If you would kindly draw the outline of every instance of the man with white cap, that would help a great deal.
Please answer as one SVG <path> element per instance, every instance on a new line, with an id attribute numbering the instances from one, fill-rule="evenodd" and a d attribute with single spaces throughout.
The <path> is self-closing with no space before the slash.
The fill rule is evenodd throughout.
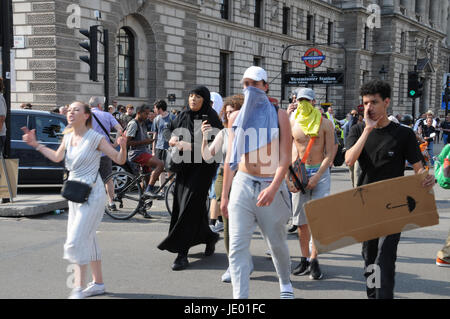
<path id="1" fill-rule="evenodd" d="M 335 155 L 335 136 L 333 123 L 329 120 L 323 117 L 320 111 L 314 107 L 315 101 L 315 96 L 314 91 L 308 88 L 301 88 L 297 90 L 298 108 L 292 113 L 291 120 L 292 134 L 294 142 L 292 153 L 292 163 L 298 158 L 303 158 L 311 140 L 310 152 L 305 164 L 309 180 L 306 189 L 306 194 L 296 193 L 292 194 L 293 217 L 292 224 L 297 226 L 302 256 L 299 263 L 294 269 L 292 273 L 295 275 L 305 275 L 309 273 L 311 279 L 321 279 L 323 275 L 320 269 L 317 257 L 318 253 L 313 242 L 311 249 L 309 244 L 311 236 L 303 205 L 310 200 L 321 198 L 330 195 L 330 188 L 331 178 L 329 169 Z"/>
<path id="2" fill-rule="evenodd" d="M 234 298 L 249 298 L 249 278 L 253 268 L 249 248 L 254 229 L 258 225 L 270 248 L 273 262 L 279 279 L 280 289 L 280 299 L 294 299 L 293 288 L 290 279 L 290 258 L 285 228 L 291 213 L 288 190 L 284 180 L 290 161 L 292 142 L 291 131 L 288 117 L 285 111 L 277 108 L 271 104 L 266 94 L 268 88 L 267 73 L 260 67 L 252 66 L 245 71 L 242 81 L 245 99 L 242 107 L 238 115 L 229 119 L 232 129 L 229 134 L 229 145 L 224 167 L 224 174 L 221 207 L 222 214 L 229 219 L 229 232 L 230 236 L 229 251 L 230 271 Z M 233 179 L 233 172 L 236 168 L 237 172 Z M 232 181 L 234 185 L 230 193 Z"/>

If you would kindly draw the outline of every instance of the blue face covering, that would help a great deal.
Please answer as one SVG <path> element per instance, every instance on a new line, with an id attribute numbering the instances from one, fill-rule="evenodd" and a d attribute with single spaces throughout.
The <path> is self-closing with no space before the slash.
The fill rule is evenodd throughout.
<path id="1" fill-rule="evenodd" d="M 230 161 L 230 166 L 232 170 L 236 170 L 242 155 L 254 151 L 263 147 L 279 136 L 278 115 L 276 109 L 271 103 L 263 90 L 250 86 L 244 90 L 244 103 L 232 127 L 234 131 L 235 135 L 232 145 Z"/>

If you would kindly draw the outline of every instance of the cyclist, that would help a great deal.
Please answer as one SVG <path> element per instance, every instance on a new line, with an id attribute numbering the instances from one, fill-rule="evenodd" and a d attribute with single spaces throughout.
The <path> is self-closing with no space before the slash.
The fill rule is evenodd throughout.
<path id="1" fill-rule="evenodd" d="M 128 157 L 129 160 L 142 166 L 145 172 L 152 170 L 148 184 L 143 196 L 150 197 L 159 198 L 159 196 L 156 192 L 156 187 L 154 186 L 164 168 L 164 163 L 160 160 L 152 155 L 148 150 L 148 145 L 153 144 L 153 139 L 148 137 L 145 122 L 150 112 L 150 107 L 146 105 L 142 105 L 137 108 L 135 118 L 128 123 L 126 131 L 127 139 L 127 145 L 129 146 Z"/>

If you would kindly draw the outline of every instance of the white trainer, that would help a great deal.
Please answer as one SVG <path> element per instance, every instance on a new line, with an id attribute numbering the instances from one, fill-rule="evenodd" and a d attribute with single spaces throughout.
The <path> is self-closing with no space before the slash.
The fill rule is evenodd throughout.
<path id="1" fill-rule="evenodd" d="M 217 232 L 222 232 L 224 230 L 224 226 L 223 222 L 217 221 L 216 222 L 216 223 L 213 229 L 213 231 L 219 233 Z"/>
<path id="2" fill-rule="evenodd" d="M 105 285 L 103 284 L 98 284 L 94 282 L 92 282 L 87 285 L 87 287 L 81 292 L 87 297 L 95 296 L 97 295 L 101 295 L 105 293 Z"/>
<path id="3" fill-rule="evenodd" d="M 83 294 L 83 289 L 79 287 L 75 287 L 77 288 L 73 288 L 68 298 L 69 299 L 84 299 L 85 297 L 84 292 Z"/>
<path id="4" fill-rule="evenodd" d="M 231 269 L 227 268 L 226 272 L 223 274 L 221 278 L 222 282 L 229 283 L 231 283 L 231 277 L 230 270 Z"/>

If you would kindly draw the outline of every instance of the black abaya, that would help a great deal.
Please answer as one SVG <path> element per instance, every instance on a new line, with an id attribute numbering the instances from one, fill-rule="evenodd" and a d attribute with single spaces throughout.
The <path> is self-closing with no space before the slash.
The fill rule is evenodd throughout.
<path id="1" fill-rule="evenodd" d="M 158 245 L 159 249 L 177 253 L 187 254 L 188 250 L 192 247 L 199 244 L 207 244 L 213 242 L 217 239 L 217 234 L 210 230 L 208 219 L 208 212 L 206 204 L 208 193 L 219 164 L 202 162 L 200 163 L 189 163 L 183 164 L 183 168 L 181 172 L 177 173 L 175 185 L 174 201 L 169 232 L 168 236 Z M 202 133 L 198 125 L 194 133 L 194 120 L 201 120 L 203 114 L 207 114 L 209 124 L 214 127 L 220 130 L 223 126 L 217 114 L 209 105 L 204 103 L 201 110 L 197 112 L 193 112 L 189 108 L 181 112 L 169 125 L 167 129 L 171 131 L 181 127 L 189 129 L 191 136 L 196 136 L 195 141 L 202 141 Z M 194 152 L 201 152 L 199 143 L 192 143 L 191 159 L 194 160 Z M 205 96 L 203 99 L 209 102 L 209 96 Z"/>

